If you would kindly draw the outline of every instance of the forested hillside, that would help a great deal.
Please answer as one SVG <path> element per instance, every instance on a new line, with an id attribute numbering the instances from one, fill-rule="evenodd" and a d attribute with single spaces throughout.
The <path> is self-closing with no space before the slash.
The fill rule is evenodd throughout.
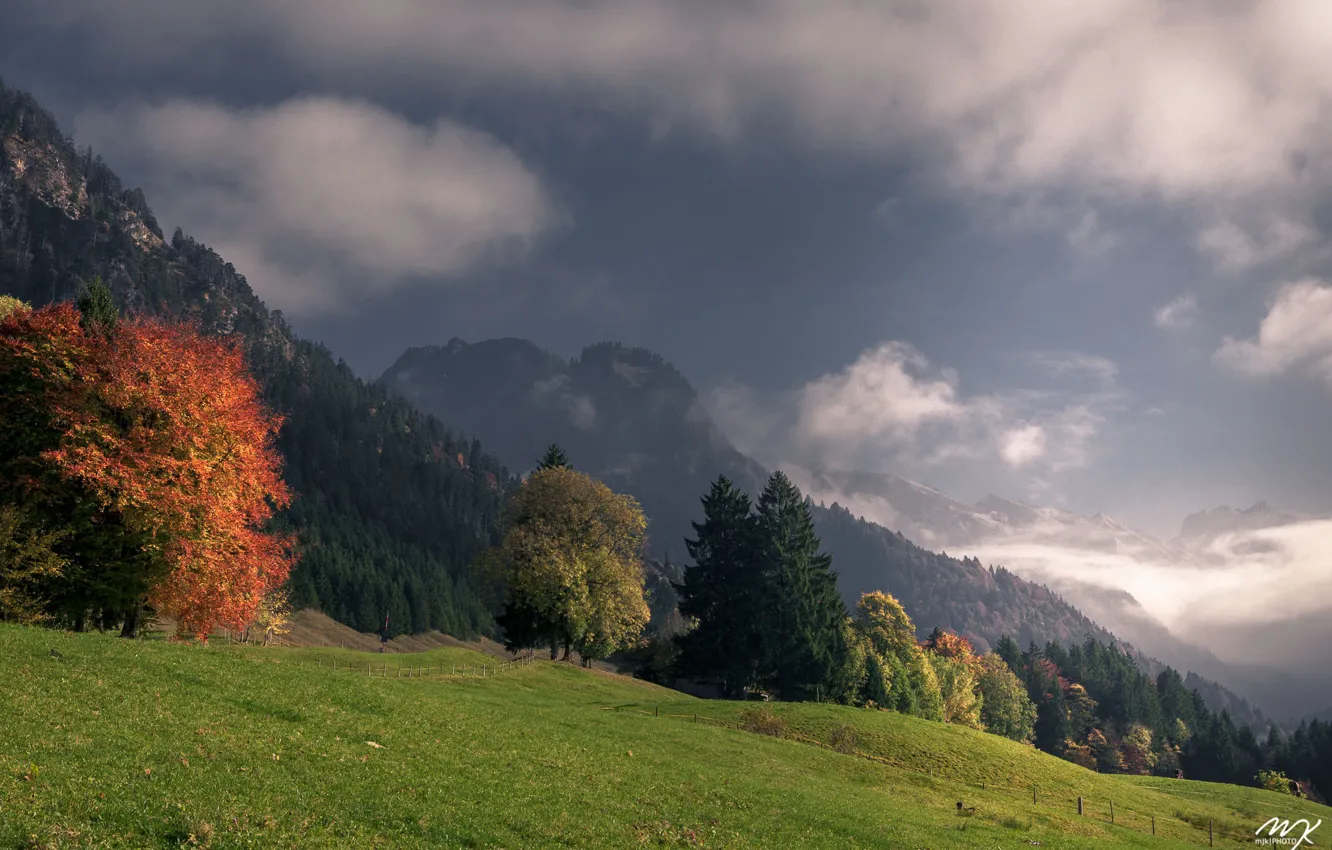
<path id="1" fill-rule="evenodd" d="M 381 627 L 387 614 L 391 633 L 437 628 L 462 636 L 472 636 L 489 624 L 489 613 L 467 584 L 463 572 L 476 553 L 493 541 L 502 501 L 515 482 L 503 466 L 481 448 L 383 388 L 359 379 L 324 347 L 297 338 L 279 312 L 266 309 L 240 273 L 211 250 L 177 230 L 168 241 L 139 190 L 126 190 L 111 169 L 89 150 L 79 150 L 30 96 L 0 84 L 0 291 L 36 305 L 75 297 L 95 275 L 108 282 L 122 311 L 194 318 L 207 332 L 240 337 L 269 404 L 286 418 L 278 444 L 286 462 L 285 477 L 297 497 L 279 521 L 300 534 L 303 556 L 292 578 L 293 604 L 318 606 L 346 624 L 368 632 Z"/>
<path id="2" fill-rule="evenodd" d="M 769 473 L 734 447 L 713 421 L 689 381 L 658 354 L 613 343 L 593 344 L 569 362 L 525 340 L 507 339 L 468 344 L 456 339 L 446 345 L 408 350 L 383 376 L 384 385 L 404 393 L 425 411 L 484 435 L 500 457 L 509 464 L 533 463 L 543 447 L 553 439 L 566 449 L 573 465 L 638 498 L 651 520 L 649 539 L 653 553 L 680 559 L 692 522 L 700 518 L 699 500 L 717 475 L 725 475 L 744 491 L 758 493 Z M 819 537 L 834 560 L 843 597 L 851 605 L 864 591 L 885 590 L 901 600 L 926 635 L 935 626 L 956 630 L 984 652 L 1003 634 L 1015 634 L 1023 641 L 1080 640 L 1088 633 L 1107 641 L 1111 636 L 1054 593 L 1002 569 L 991 571 L 976 561 L 963 561 L 922 549 L 891 530 L 860 519 L 835 505 L 813 507 Z"/>

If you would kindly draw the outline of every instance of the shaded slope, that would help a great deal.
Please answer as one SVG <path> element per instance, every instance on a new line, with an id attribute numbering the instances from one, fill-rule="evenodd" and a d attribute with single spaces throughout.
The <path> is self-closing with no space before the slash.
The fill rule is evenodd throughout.
<path id="1" fill-rule="evenodd" d="M 376 630 L 388 613 L 391 632 L 439 629 L 467 637 L 488 625 L 488 614 L 461 577 L 472 557 L 492 540 L 503 495 L 514 483 L 495 458 L 379 385 L 363 382 L 325 348 L 297 338 L 279 312 L 269 312 L 240 273 L 217 254 L 177 230 L 166 240 L 139 190 L 126 190 L 112 171 L 90 151 L 79 151 L 31 97 L 0 85 L 0 291 L 39 305 L 76 296 L 86 281 L 99 274 L 109 283 L 120 306 L 128 311 L 195 318 L 208 332 L 235 337 L 246 350 L 269 403 L 287 418 L 278 443 L 286 461 L 285 475 L 298 497 L 282 521 L 301 532 L 305 555 L 293 578 L 295 603 L 317 606 L 362 631 Z"/>

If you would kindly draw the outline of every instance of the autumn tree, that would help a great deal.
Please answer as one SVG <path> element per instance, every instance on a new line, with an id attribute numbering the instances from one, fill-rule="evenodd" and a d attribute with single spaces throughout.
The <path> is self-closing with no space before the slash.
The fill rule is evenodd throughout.
<path id="1" fill-rule="evenodd" d="M 25 309 L 29 309 L 27 305 L 21 300 L 8 295 L 0 294 L 0 321 L 6 318 L 12 313 L 21 308 Z"/>
<path id="2" fill-rule="evenodd" d="M 564 466 L 538 470 L 520 487 L 505 509 L 505 533 L 501 544 L 485 557 L 503 577 L 505 610 L 499 621 L 505 630 L 506 644 L 515 649 L 548 641 L 554 658 L 561 646 L 567 661 L 575 648 L 586 660 L 606 655 L 635 641 L 650 618 L 644 595 L 644 550 L 646 519 L 634 498 L 614 493 L 601 482 Z"/>
<path id="3" fill-rule="evenodd" d="M 261 635 L 265 645 L 276 638 L 291 633 L 291 609 L 288 592 L 284 589 L 280 588 L 272 591 L 263 597 L 255 612 L 252 620 L 245 630 L 248 641 L 251 629 Z"/>
<path id="4" fill-rule="evenodd" d="M 942 718 L 945 722 L 981 729 L 982 697 L 978 689 L 974 669 L 976 660 L 970 644 L 966 639 L 952 632 L 936 628 L 925 644 L 926 655 L 939 683 Z"/>
<path id="5" fill-rule="evenodd" d="M 938 676 L 917 641 L 914 623 L 899 601 L 889 593 L 877 591 L 863 594 L 858 602 L 854 622 L 855 629 L 867 639 L 890 684 L 887 706 L 901 713 L 939 720 L 943 719 L 943 700 Z"/>
<path id="6" fill-rule="evenodd" d="M 26 511 L 13 505 L 0 504 L 0 621 L 36 623 L 47 619 L 42 596 L 43 587 L 61 576 L 66 566 L 66 560 L 54 550 L 61 538 L 61 533 L 45 530 L 35 525 Z"/>
<path id="7" fill-rule="evenodd" d="M 975 665 L 976 684 L 981 697 L 981 721 L 986 731 L 1025 743 L 1031 742 L 1036 718 L 1036 709 L 1022 683 L 996 651 L 977 658 Z"/>
<path id="8" fill-rule="evenodd" d="M 203 637 L 217 624 L 240 628 L 250 621 L 264 596 L 284 583 L 295 560 L 292 538 L 265 530 L 268 522 L 290 500 L 273 440 L 282 421 L 263 409 L 259 389 L 235 344 L 200 334 L 191 324 L 142 318 L 114 321 L 101 314 L 89 321 L 67 302 L 37 311 L 18 311 L 0 324 L 0 478 L 69 532 L 71 560 L 80 567 L 50 589 L 53 603 L 80 624 L 87 609 L 121 606 L 127 633 L 133 634 L 141 601 L 176 619 L 183 632 Z"/>

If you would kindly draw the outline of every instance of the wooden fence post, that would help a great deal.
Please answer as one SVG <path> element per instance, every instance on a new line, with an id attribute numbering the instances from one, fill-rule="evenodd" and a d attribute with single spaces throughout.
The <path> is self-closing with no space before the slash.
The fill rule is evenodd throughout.
<path id="1" fill-rule="evenodd" d="M 1110 819 L 1112 824 L 1114 824 L 1115 820 L 1113 801 L 1111 799 L 1110 804 Z"/>
<path id="2" fill-rule="evenodd" d="M 1077 799 L 1077 807 L 1078 815 L 1081 816 L 1083 815 L 1083 799 L 1080 795 Z"/>
<path id="3" fill-rule="evenodd" d="M 1037 804 L 1037 785 L 1033 783 L 1033 804 Z"/>
<path id="4" fill-rule="evenodd" d="M 1153 815 L 1151 819 L 1151 833 L 1154 837 L 1156 834 L 1156 825 L 1155 816 Z"/>

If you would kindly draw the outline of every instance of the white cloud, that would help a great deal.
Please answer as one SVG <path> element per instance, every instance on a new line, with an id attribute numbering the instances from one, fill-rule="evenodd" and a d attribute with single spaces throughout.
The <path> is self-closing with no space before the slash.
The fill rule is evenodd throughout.
<path id="1" fill-rule="evenodd" d="M 1196 320 L 1199 310 L 1196 296 L 1191 294 L 1185 294 L 1164 305 L 1159 306 L 1154 310 L 1153 317 L 1155 326 L 1162 329 L 1181 329 L 1190 327 Z"/>
<path id="2" fill-rule="evenodd" d="M 802 391 L 798 428 L 802 435 L 816 440 L 858 440 L 883 437 L 909 441 L 922 426 L 930 422 L 953 419 L 963 415 L 965 408 L 957 402 L 956 375 L 945 371 L 931 377 L 924 375 L 930 365 L 924 356 L 906 342 L 889 342 L 862 353 L 858 360 L 839 373 L 826 375 L 806 385 Z"/>
<path id="3" fill-rule="evenodd" d="M 717 421 L 739 449 L 775 465 L 917 474 L 961 463 L 974 471 L 980 465 L 1022 474 L 1055 498 L 1048 476 L 1089 466 L 1109 415 L 1122 406 L 1124 394 L 1117 381 L 1118 367 L 1110 360 L 1077 352 L 1035 352 L 1023 358 L 1037 375 L 1061 378 L 1061 390 L 1019 389 L 988 394 L 964 395 L 957 373 L 933 366 L 923 354 L 906 342 L 893 341 L 866 350 L 849 366 L 777 395 L 765 397 L 744 386 L 729 384 L 712 391 L 708 406 Z"/>
<path id="4" fill-rule="evenodd" d="M 1007 430 L 1000 435 L 1000 454 L 1005 463 L 1015 468 L 1019 468 L 1040 457 L 1046 452 L 1046 430 L 1038 425 L 1026 425 Z"/>
<path id="5" fill-rule="evenodd" d="M 176 223 L 220 251 L 282 308 L 305 313 L 345 308 L 379 290 L 426 278 L 438 281 L 521 252 L 557 221 L 541 181 L 508 149 L 484 134 L 445 120 L 424 128 L 370 104 L 333 98 L 308 98 L 254 110 L 232 110 L 219 105 L 176 100 L 156 105 L 132 104 L 78 116 L 78 134 L 118 159 L 136 159 L 163 222 Z"/>
<path id="6" fill-rule="evenodd" d="M 1302 366 L 1310 368 L 1332 384 L 1332 286 L 1314 278 L 1284 285 L 1277 293 L 1260 325 L 1256 338 L 1248 339 L 1227 338 L 1214 356 L 1217 361 L 1243 374 L 1254 376 L 1274 375 Z"/>

